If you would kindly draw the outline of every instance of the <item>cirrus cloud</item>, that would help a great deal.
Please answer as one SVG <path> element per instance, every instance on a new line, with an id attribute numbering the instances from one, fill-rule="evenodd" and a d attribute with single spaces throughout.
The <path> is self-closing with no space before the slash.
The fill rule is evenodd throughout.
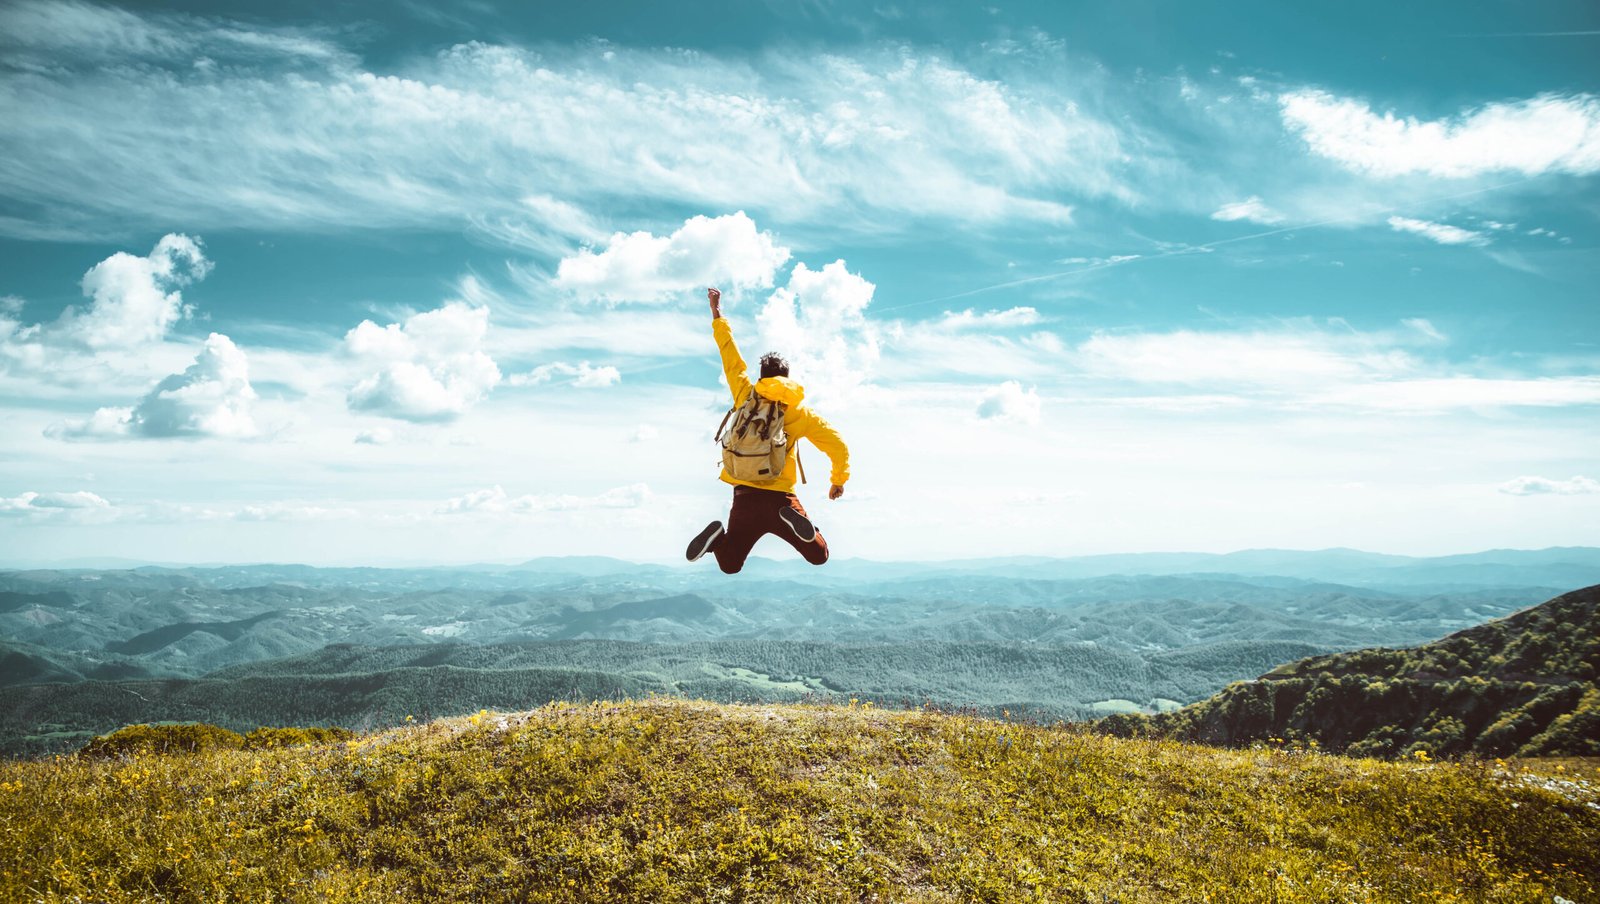
<path id="1" fill-rule="evenodd" d="M 1390 216 L 1386 221 L 1393 230 L 1418 235 L 1440 244 L 1449 245 L 1483 245 L 1489 242 L 1488 238 L 1482 233 L 1446 224 L 1397 216 Z"/>
<path id="2" fill-rule="evenodd" d="M 1259 196 L 1250 196 L 1247 200 L 1225 204 L 1210 215 L 1211 219 L 1221 221 L 1236 221 L 1243 220 L 1268 225 L 1278 224 L 1284 221 L 1285 217 L 1265 204 Z"/>
<path id="3" fill-rule="evenodd" d="M 601 388 L 617 384 L 621 381 L 620 371 L 614 366 L 594 366 L 585 361 L 575 365 L 562 362 L 554 362 L 539 366 L 524 374 L 515 374 L 507 379 L 507 386 L 535 386 L 560 378 L 576 388 Z"/>
<path id="4" fill-rule="evenodd" d="M 1313 153 L 1356 171 L 1387 177 L 1417 173 L 1444 178 L 1467 178 L 1495 172 L 1515 172 L 1530 176 L 1551 172 L 1585 175 L 1600 172 L 1600 98 L 1587 94 L 1544 94 L 1520 101 L 1491 103 L 1451 118 L 1430 121 L 1375 112 L 1368 103 L 1318 90 L 1284 92 L 1278 98 L 1284 124 L 1301 136 Z"/>
<path id="5" fill-rule="evenodd" d="M 637 483 L 631 485 L 614 488 L 593 496 L 581 496 L 566 494 L 544 495 L 530 494 L 512 497 L 499 485 L 465 494 L 446 501 L 435 509 L 435 514 L 452 515 L 483 514 L 529 514 L 541 512 L 598 509 L 625 509 L 638 508 L 650 502 L 652 494 L 647 484 Z"/>

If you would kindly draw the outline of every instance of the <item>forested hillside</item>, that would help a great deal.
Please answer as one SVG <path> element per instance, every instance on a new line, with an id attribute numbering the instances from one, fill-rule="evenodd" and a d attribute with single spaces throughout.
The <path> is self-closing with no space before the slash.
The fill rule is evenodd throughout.
<path id="1" fill-rule="evenodd" d="M 1150 716 L 1118 715 L 1103 722 L 1109 732 L 1142 733 L 1231 745 L 1272 738 L 1316 742 L 1327 749 L 1362 755 L 1600 755 L 1600 585 L 1559 596 L 1539 606 L 1412 649 L 1373 649 L 1309 658 L 1281 666 L 1253 681 L 1234 684 L 1210 699 L 1176 712 Z"/>

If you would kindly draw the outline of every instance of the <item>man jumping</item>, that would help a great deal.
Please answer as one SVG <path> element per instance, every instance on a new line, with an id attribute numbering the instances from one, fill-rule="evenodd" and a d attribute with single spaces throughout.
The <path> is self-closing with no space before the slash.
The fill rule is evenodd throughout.
<path id="1" fill-rule="evenodd" d="M 780 432 L 787 437 L 787 452 L 777 476 L 763 481 L 736 479 L 725 466 L 719 479 L 734 486 L 732 505 L 726 528 L 721 521 L 713 521 L 692 540 L 687 550 L 688 561 L 696 561 L 710 551 L 725 574 L 739 573 L 756 541 L 772 532 L 795 548 L 808 562 L 819 566 L 829 559 L 827 543 L 808 518 L 795 492 L 798 439 L 808 439 L 829 458 L 833 467 L 828 499 L 840 499 L 849 476 L 848 448 L 833 427 L 802 404 L 805 389 L 789 378 L 788 362 L 774 352 L 760 359 L 760 379 L 753 385 L 745 372 L 747 367 L 733 339 L 730 326 L 720 312 L 720 291 L 712 287 L 708 293 L 715 337 L 736 410 L 745 404 L 752 392 L 764 401 L 777 403 L 782 415 Z"/>

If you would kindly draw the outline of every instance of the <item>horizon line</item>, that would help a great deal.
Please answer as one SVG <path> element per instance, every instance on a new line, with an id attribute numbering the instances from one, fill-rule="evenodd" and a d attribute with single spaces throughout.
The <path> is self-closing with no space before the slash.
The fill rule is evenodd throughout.
<path id="1" fill-rule="evenodd" d="M 598 554 L 535 556 L 518 560 L 409 563 L 399 562 L 311 562 L 280 560 L 181 562 L 114 556 L 89 556 L 44 560 L 0 561 L 0 571 L 47 570 L 116 571 L 142 568 L 195 569 L 262 567 L 300 567 L 316 569 L 435 570 L 482 568 L 519 568 L 533 563 L 579 560 L 604 560 L 628 565 L 689 569 L 694 563 L 654 559 L 637 560 Z M 841 564 L 949 566 L 953 563 L 1012 562 L 1021 560 L 1064 561 L 1126 557 L 1183 556 L 1222 558 L 1251 553 L 1293 554 L 1346 553 L 1402 559 L 1423 560 L 1479 555 L 1501 552 L 1529 553 L 1573 550 L 1600 551 L 1600 546 L 1575 544 L 1527 548 L 1501 547 L 1432 555 L 1393 553 L 1341 546 L 1302 549 L 1285 547 L 1249 547 L 1222 553 L 1191 550 L 1162 550 L 1091 553 L 1069 555 L 1025 554 L 1002 556 L 980 556 L 958 559 L 875 559 L 864 557 L 837 558 L 830 561 Z M 791 559 L 754 555 L 752 560 L 775 564 L 793 564 Z"/>

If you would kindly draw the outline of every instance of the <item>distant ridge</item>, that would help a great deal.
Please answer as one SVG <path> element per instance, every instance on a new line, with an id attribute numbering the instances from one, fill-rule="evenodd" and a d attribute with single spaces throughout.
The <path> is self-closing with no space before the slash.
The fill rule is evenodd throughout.
<path id="1" fill-rule="evenodd" d="M 1514 614 L 1412 649 L 1369 649 L 1308 658 L 1276 668 L 1255 681 L 1236 683 L 1209 699 L 1172 713 L 1151 716 L 1117 715 L 1101 721 L 1103 729 L 1117 734 L 1150 734 L 1214 744 L 1237 745 L 1265 740 L 1314 741 L 1326 749 L 1360 755 L 1403 756 L 1420 754 L 1501 756 L 1600 755 L 1600 586 L 1590 586 Z"/>
<path id="2" fill-rule="evenodd" d="M 1339 547 L 1319 550 L 1250 549 L 1227 553 L 1169 552 L 1121 553 L 1061 557 L 1032 556 L 926 561 L 885 561 L 840 557 L 821 569 L 794 560 L 753 557 L 742 580 L 786 576 L 820 584 L 902 579 L 950 574 L 990 574 L 1022 579 L 1063 580 L 1124 575 L 1170 575 L 1207 574 L 1282 577 L 1355 586 L 1456 589 L 1471 586 L 1541 586 L 1557 591 L 1600 583 L 1600 547 L 1554 547 L 1532 550 L 1505 549 L 1427 557 L 1386 554 Z M 692 574 L 706 571 L 696 565 L 643 563 L 607 556 L 552 556 L 532 558 L 515 564 L 325 566 L 279 563 L 185 565 L 110 558 L 89 558 L 11 568 L 17 572 L 114 570 L 201 575 L 233 572 L 257 575 L 263 584 L 275 580 L 348 581 L 402 571 L 436 574 L 537 575 L 589 578 L 626 575 L 649 576 Z"/>

